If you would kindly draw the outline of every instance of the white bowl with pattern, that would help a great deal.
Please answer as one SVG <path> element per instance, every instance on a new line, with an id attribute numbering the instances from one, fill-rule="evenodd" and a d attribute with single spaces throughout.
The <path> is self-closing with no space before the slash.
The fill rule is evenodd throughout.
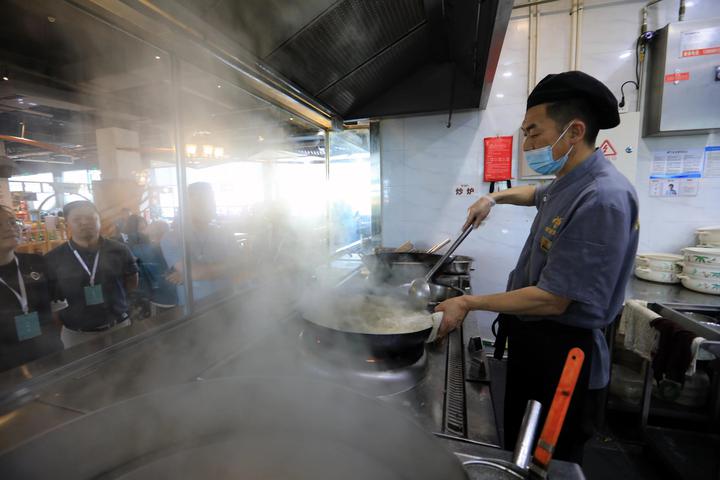
<path id="1" fill-rule="evenodd" d="M 682 250 L 683 254 L 683 260 L 685 264 L 695 264 L 716 267 L 720 268 L 720 248 L 694 247 L 687 247 Z"/>
<path id="2" fill-rule="evenodd" d="M 680 268 L 676 263 L 683 260 L 683 256 L 669 253 L 642 253 L 636 255 L 635 264 L 636 268 L 642 268 L 660 272 L 670 272 L 679 273 Z"/>
<path id="3" fill-rule="evenodd" d="M 682 275 L 678 275 L 684 287 L 698 292 L 717 295 L 720 295 L 720 279 L 714 280 L 699 279 L 681 274 Z"/>
<path id="4" fill-rule="evenodd" d="M 707 266 L 702 264 L 692 263 L 687 263 L 689 264 L 682 263 L 682 274 L 692 278 L 704 280 L 713 280 L 720 281 L 720 266 Z"/>
<path id="5" fill-rule="evenodd" d="M 698 243 L 702 245 L 707 245 L 720 246 L 720 226 L 711 226 L 707 227 L 703 227 L 696 229 L 696 234 L 698 239 Z"/>
<path id="6" fill-rule="evenodd" d="M 672 284 L 681 282 L 677 276 L 676 272 L 668 271 L 661 271 L 653 270 L 649 268 L 639 267 L 635 267 L 635 275 L 639 278 L 645 280 L 661 283 Z"/>

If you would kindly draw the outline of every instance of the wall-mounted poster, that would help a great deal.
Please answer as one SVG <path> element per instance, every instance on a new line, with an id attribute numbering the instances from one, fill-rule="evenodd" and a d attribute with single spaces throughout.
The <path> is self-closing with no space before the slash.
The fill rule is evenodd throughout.
<path id="1" fill-rule="evenodd" d="M 504 181 L 512 178 L 512 150 L 513 136 L 498 136 L 496 137 L 486 137 L 484 140 L 484 162 L 483 181 L 488 182 Z"/>

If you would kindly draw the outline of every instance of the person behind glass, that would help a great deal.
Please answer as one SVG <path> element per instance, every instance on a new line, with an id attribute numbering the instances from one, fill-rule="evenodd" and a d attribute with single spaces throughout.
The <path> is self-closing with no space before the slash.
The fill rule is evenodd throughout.
<path id="1" fill-rule="evenodd" d="M 213 190 L 209 183 L 199 182 L 188 185 L 188 197 L 190 224 L 186 226 L 186 243 L 191 260 L 192 284 L 194 299 L 199 300 L 212 295 L 228 294 L 233 291 L 233 280 L 239 272 L 239 258 L 237 245 L 232 235 L 224 230 L 215 222 L 216 210 Z M 184 269 L 180 245 L 180 232 L 173 228 L 161 241 L 162 251 L 171 270 L 170 274 L 166 276 L 167 280 L 176 285 L 180 305 L 184 303 L 183 273 Z"/>
<path id="2" fill-rule="evenodd" d="M 128 313 L 128 292 L 136 288 L 138 283 L 138 271 L 134 257 L 127 246 L 114 240 L 103 238 L 100 234 L 100 215 L 94 204 L 88 201 L 76 201 L 65 205 L 63 212 L 71 233 L 71 239 L 48 253 L 46 258 L 53 296 L 55 300 L 66 300 L 68 306 L 58 312 L 62 326 L 61 339 L 66 348 L 131 324 Z"/>
<path id="3" fill-rule="evenodd" d="M 122 227 L 120 228 L 116 239 L 128 245 L 132 249 L 132 245 L 140 244 L 148 242 L 147 233 L 147 222 L 141 215 L 132 214 L 122 221 Z"/>
<path id="4" fill-rule="evenodd" d="M 0 371 L 11 369 L 63 349 L 58 329 L 52 320 L 52 308 L 45 261 L 42 256 L 34 254 L 16 253 L 15 249 L 20 241 L 20 228 L 13 212 L 8 207 L 0 206 Z"/>
<path id="5" fill-rule="evenodd" d="M 128 246 L 136 259 L 139 271 L 139 288 L 135 291 L 138 297 L 160 308 L 169 308 L 177 305 L 178 300 L 175 286 L 164 277 L 169 274 L 169 269 L 160 246 L 160 240 L 168 228 L 165 222 L 157 221 L 148 226 L 144 218 L 137 215 L 131 215 L 125 224 L 125 230 L 123 234 L 124 241 Z"/>

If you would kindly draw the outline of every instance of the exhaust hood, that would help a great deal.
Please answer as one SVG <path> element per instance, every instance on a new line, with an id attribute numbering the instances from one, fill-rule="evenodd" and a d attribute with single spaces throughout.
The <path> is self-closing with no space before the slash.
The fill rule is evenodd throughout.
<path id="1" fill-rule="evenodd" d="M 511 0 L 244 0 L 143 0 L 143 4 L 155 4 L 207 38 L 225 37 L 255 59 L 257 68 L 276 74 L 347 121 L 355 119 L 482 108 L 486 105 L 512 8 Z"/>

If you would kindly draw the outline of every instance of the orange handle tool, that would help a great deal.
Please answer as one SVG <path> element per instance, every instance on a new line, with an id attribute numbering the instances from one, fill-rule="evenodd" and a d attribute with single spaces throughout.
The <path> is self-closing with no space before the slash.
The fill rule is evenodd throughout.
<path id="1" fill-rule="evenodd" d="M 584 360 L 584 352 L 579 348 L 575 347 L 569 351 L 549 412 L 535 450 L 531 470 L 542 477 L 545 477 L 552 455 L 563 425 L 564 421 Z"/>

